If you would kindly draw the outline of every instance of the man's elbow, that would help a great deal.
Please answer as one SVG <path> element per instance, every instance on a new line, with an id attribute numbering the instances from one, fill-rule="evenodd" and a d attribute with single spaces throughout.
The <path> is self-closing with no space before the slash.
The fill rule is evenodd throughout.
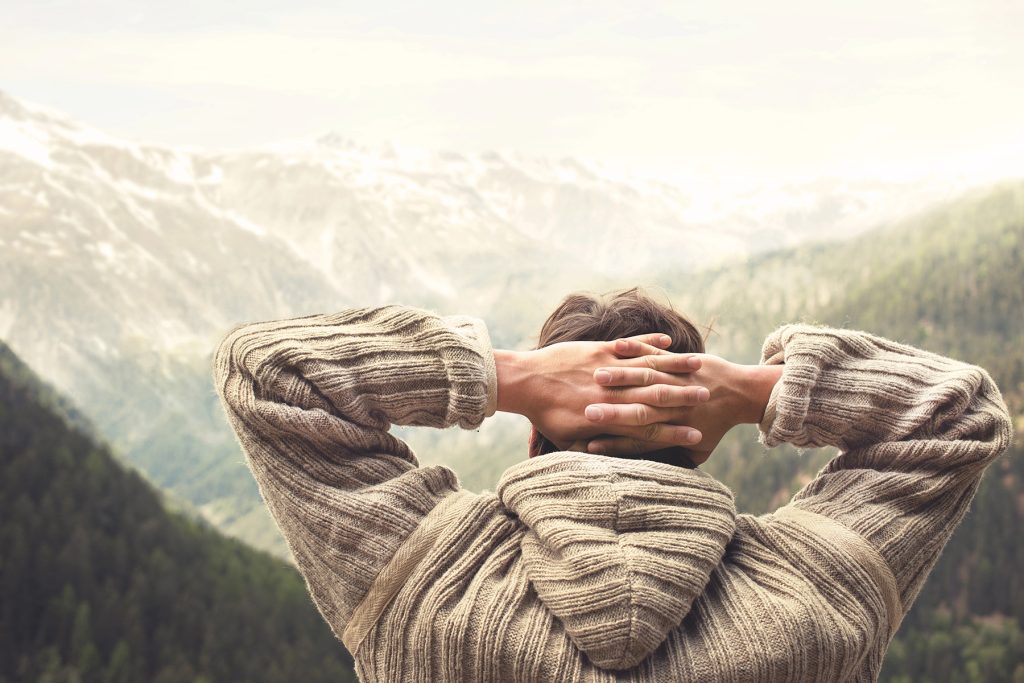
<path id="1" fill-rule="evenodd" d="M 977 434 L 978 440 L 983 441 L 991 445 L 991 452 L 993 458 L 1005 451 L 1011 444 L 1013 433 L 1013 423 L 1011 415 L 1003 398 L 996 384 L 987 371 L 980 367 L 976 367 L 978 387 L 975 397 L 976 415 L 981 417 L 981 426 Z"/>
<path id="2" fill-rule="evenodd" d="M 252 375 L 246 368 L 245 351 L 250 345 L 255 326 L 251 324 L 241 324 L 231 329 L 222 339 L 214 351 L 212 363 L 212 373 L 214 386 L 218 394 L 227 407 L 234 407 L 238 402 L 238 391 L 241 385 L 246 383 L 240 381 L 243 377 Z"/>

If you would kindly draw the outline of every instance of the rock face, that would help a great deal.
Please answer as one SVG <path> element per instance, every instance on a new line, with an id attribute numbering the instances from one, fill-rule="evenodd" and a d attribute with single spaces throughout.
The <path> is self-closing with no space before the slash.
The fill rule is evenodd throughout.
<path id="1" fill-rule="evenodd" d="M 901 188 L 831 184 L 793 188 L 774 194 L 771 207 L 750 194 L 719 205 L 663 183 L 618 178 L 600 167 L 571 160 L 545 161 L 492 152 L 473 156 L 397 149 L 367 150 L 336 136 L 236 153 L 215 153 L 123 141 L 0 92 L 0 335 L 45 378 L 70 394 L 122 454 L 154 481 L 232 533 L 268 548 L 277 542 L 209 385 L 209 355 L 217 339 L 236 323 L 394 301 L 485 316 L 501 334 L 495 342 L 508 345 L 526 341 L 551 305 L 570 289 L 602 289 L 650 280 L 649 272 L 684 271 L 818 236 L 826 223 L 848 233 L 854 217 L 896 195 Z"/>

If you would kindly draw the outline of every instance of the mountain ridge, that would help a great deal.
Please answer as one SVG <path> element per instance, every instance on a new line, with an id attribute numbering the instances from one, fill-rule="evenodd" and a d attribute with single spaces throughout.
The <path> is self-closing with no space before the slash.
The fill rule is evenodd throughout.
<path id="1" fill-rule="evenodd" d="M 234 324 L 394 302 L 492 320 L 496 345 L 519 348 L 530 343 L 538 311 L 550 310 L 567 290 L 605 290 L 653 277 L 649 266 L 638 277 L 627 274 L 651 258 L 670 259 L 678 277 L 691 279 L 694 264 L 742 256 L 813 232 L 817 224 L 861 213 L 898 191 L 898 187 L 796 187 L 769 206 L 758 200 L 715 217 L 703 198 L 654 181 L 631 181 L 574 160 L 527 159 L 508 153 L 458 154 L 396 148 L 381 152 L 331 140 L 303 141 L 276 149 L 212 153 L 120 140 L 46 108 L 28 107 L 0 91 L 0 335 L 44 377 L 72 397 L 122 455 L 156 485 L 198 509 L 219 527 L 277 552 L 284 552 L 209 385 L 209 353 Z M 728 239 L 716 242 L 718 228 L 728 228 Z"/>

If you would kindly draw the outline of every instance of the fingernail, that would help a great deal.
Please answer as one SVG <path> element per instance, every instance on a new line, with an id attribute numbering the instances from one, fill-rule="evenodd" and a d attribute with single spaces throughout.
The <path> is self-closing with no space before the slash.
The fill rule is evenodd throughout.
<path id="1" fill-rule="evenodd" d="M 701 437 L 700 432 L 695 430 L 690 430 L 687 436 L 688 443 L 695 443 L 699 441 Z"/>
<path id="2" fill-rule="evenodd" d="M 611 375 L 609 371 L 603 370 L 598 370 L 595 374 L 595 381 L 600 384 L 608 384 L 611 380 Z"/>
<path id="3" fill-rule="evenodd" d="M 585 410 L 585 415 L 588 419 L 595 420 L 599 420 L 603 418 L 603 411 L 600 407 L 591 405 L 593 406 L 588 406 Z"/>
<path id="4" fill-rule="evenodd" d="M 666 347 L 671 344 L 671 338 L 666 335 L 662 335 L 659 339 L 659 345 Z"/>
<path id="5" fill-rule="evenodd" d="M 620 340 L 622 339 L 616 341 L 616 349 L 619 351 L 626 351 L 630 348 L 628 340 Z"/>
<path id="6" fill-rule="evenodd" d="M 589 442 L 587 446 L 587 451 L 592 454 L 601 454 L 603 450 L 602 444 L 595 442 Z"/>
<path id="7" fill-rule="evenodd" d="M 702 387 L 698 389 L 697 394 L 698 401 L 706 401 L 710 399 L 710 391 L 706 388 Z"/>
<path id="8" fill-rule="evenodd" d="M 690 357 L 688 360 L 688 365 L 692 368 L 696 369 L 701 366 L 701 362 L 700 358 L 696 357 Z"/>

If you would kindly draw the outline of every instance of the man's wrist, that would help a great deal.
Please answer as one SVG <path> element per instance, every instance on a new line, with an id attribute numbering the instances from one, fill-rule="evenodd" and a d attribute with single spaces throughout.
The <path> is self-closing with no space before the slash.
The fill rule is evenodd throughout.
<path id="1" fill-rule="evenodd" d="M 744 398 L 743 407 L 739 416 L 742 423 L 757 424 L 762 422 L 766 408 L 774 387 L 781 377 L 785 366 L 781 365 L 752 365 L 744 366 L 743 379 L 741 391 Z"/>
<path id="2" fill-rule="evenodd" d="M 529 352 L 494 349 L 494 355 L 497 378 L 497 410 L 524 415 L 528 404 L 526 387 L 530 376 Z"/>

